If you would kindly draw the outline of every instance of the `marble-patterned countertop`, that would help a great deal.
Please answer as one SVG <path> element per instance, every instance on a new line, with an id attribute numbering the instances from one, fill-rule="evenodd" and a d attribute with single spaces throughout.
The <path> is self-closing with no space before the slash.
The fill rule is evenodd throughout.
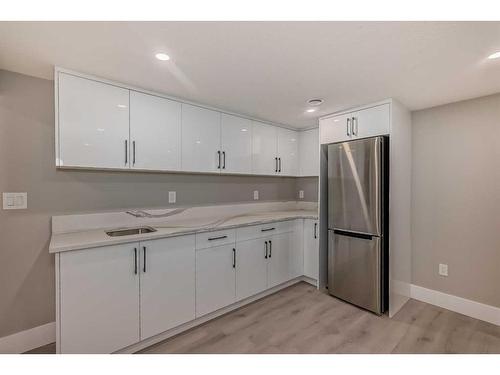
<path id="1" fill-rule="evenodd" d="M 137 226 L 148 226 L 153 227 L 157 231 L 149 233 L 116 237 L 107 236 L 106 231 L 111 228 L 96 229 L 67 233 L 56 233 L 52 234 L 49 250 L 50 253 L 55 253 L 67 251 L 134 242 L 185 235 L 203 232 L 234 228 L 302 218 L 307 219 L 318 219 L 318 212 L 314 210 L 288 210 L 284 211 L 254 212 L 247 214 L 236 215 L 225 217 L 218 217 L 197 219 L 193 218 L 175 221 L 169 220 L 166 224 L 158 223 L 151 224 L 146 222 L 142 225 Z"/>

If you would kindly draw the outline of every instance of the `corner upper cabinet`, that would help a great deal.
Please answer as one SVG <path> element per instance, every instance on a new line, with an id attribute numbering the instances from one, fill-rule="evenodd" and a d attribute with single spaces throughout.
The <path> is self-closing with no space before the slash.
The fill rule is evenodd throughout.
<path id="1" fill-rule="evenodd" d="M 276 175 L 278 171 L 277 144 L 277 128 L 257 121 L 253 121 L 252 163 L 252 170 L 254 174 L 265 175 Z"/>
<path id="2" fill-rule="evenodd" d="M 181 103 L 156 96 L 145 94 L 131 90 L 130 95 L 130 165 L 131 169 L 152 170 L 176 171 L 181 169 Z"/>
<path id="3" fill-rule="evenodd" d="M 182 104 L 182 170 L 190 172 L 205 172 L 220 173 L 222 165 L 222 153 L 220 148 L 221 136 L 221 113 L 203 108 L 187 104 Z"/>
<path id="4" fill-rule="evenodd" d="M 299 154 L 300 158 L 299 163 L 299 175 L 304 177 L 315 176 L 319 176 L 319 128 L 312 129 L 300 132 L 299 137 Z"/>
<path id="5" fill-rule="evenodd" d="M 56 166 L 61 167 L 123 168 L 129 168 L 129 91 L 130 90 L 61 72 L 56 72 L 56 90 L 57 105 L 56 109 L 57 129 Z"/>
<path id="6" fill-rule="evenodd" d="M 225 173 L 252 174 L 252 121 L 237 116 L 226 114 L 221 114 L 221 141 L 222 161 L 221 172 Z"/>
<path id="7" fill-rule="evenodd" d="M 277 128 L 277 146 L 278 168 L 278 174 L 285 176 L 298 176 L 298 171 L 299 158 L 298 155 L 298 132 L 282 128 Z"/>

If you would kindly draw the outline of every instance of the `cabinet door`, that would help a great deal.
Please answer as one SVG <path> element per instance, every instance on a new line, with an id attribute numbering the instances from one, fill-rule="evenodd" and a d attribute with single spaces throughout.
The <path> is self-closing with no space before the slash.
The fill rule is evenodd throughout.
<path id="1" fill-rule="evenodd" d="M 221 161 L 220 150 L 220 137 L 221 113 L 192 105 L 182 104 L 182 170 L 196 172 L 220 172 Z"/>
<path id="2" fill-rule="evenodd" d="M 136 169 L 163 170 L 179 170 L 181 166 L 180 160 L 181 156 L 181 104 L 177 102 L 158 97 L 137 92 L 131 90 L 130 95 L 130 131 L 131 153 L 131 168 Z"/>
<path id="3" fill-rule="evenodd" d="M 221 149 L 223 153 L 223 158 L 221 171 L 229 173 L 239 173 L 250 174 L 252 171 L 252 121 L 232 115 L 222 114 L 221 123 Z"/>
<path id="4" fill-rule="evenodd" d="M 290 252 L 292 245 L 292 233 L 282 233 L 284 234 L 275 235 L 270 238 L 270 245 L 268 269 L 268 287 L 270 288 L 290 280 Z"/>
<path id="5" fill-rule="evenodd" d="M 319 128 L 309 130 L 305 131 L 299 133 L 299 158 L 300 176 L 319 176 Z"/>
<path id="6" fill-rule="evenodd" d="M 351 123 L 354 113 L 349 113 L 341 115 L 320 120 L 320 144 L 326 144 L 347 141 L 352 139 L 352 123 Z"/>
<path id="7" fill-rule="evenodd" d="M 277 128 L 266 124 L 253 121 L 252 148 L 252 169 L 254 174 L 271 175 L 276 175 L 278 170 L 277 159 Z"/>
<path id="8" fill-rule="evenodd" d="M 278 156 L 279 160 L 278 167 L 278 174 L 288 176 L 297 176 L 298 172 L 298 166 L 299 162 L 298 155 L 298 132 L 282 128 L 277 128 L 278 136 Z"/>
<path id="9" fill-rule="evenodd" d="M 319 257 L 319 233 L 318 222 L 317 220 L 305 219 L 304 222 L 304 275 L 311 278 L 316 280 L 318 279 Z"/>
<path id="10" fill-rule="evenodd" d="M 378 106 L 359 111 L 353 114 L 354 119 L 353 126 L 354 138 L 362 138 L 390 134 L 390 105 L 388 104 Z"/>
<path id="11" fill-rule="evenodd" d="M 135 243 L 60 253 L 60 321 L 61 353 L 110 353 L 135 343 L 139 341 L 139 289 L 138 256 L 139 244 Z"/>
<path id="12" fill-rule="evenodd" d="M 182 324 L 195 318 L 195 236 L 192 235 L 141 242 L 140 272 L 141 340 L 155 335 Z"/>
<path id="13" fill-rule="evenodd" d="M 59 155 L 56 161 L 56 166 L 90 167 L 97 168 L 129 168 L 129 90 L 59 72 L 58 79 L 58 139 Z"/>
<path id="14" fill-rule="evenodd" d="M 196 251 L 196 317 L 199 317 L 229 305 L 235 302 L 235 276 L 234 255 L 235 244 L 209 248 Z"/>
<path id="15" fill-rule="evenodd" d="M 236 246 L 236 299 L 239 300 L 249 297 L 263 291 L 267 288 L 267 259 L 264 239 L 256 239 L 246 241 L 238 242 Z"/>
<path id="16" fill-rule="evenodd" d="M 290 279 L 304 275 L 304 219 L 297 219 L 292 222 L 293 224 L 293 232 L 290 234 L 293 236 L 292 245 L 290 249 Z"/>

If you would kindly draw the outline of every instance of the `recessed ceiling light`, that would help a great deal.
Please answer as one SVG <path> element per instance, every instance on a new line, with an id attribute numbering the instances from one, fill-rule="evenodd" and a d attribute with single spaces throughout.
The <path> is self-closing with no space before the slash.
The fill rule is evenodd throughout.
<path id="1" fill-rule="evenodd" d="M 309 108 L 311 109 L 307 109 L 306 112 L 311 113 L 316 111 L 316 108 Z"/>
<path id="2" fill-rule="evenodd" d="M 495 59 L 500 58 L 500 51 L 498 52 L 496 52 L 488 56 L 488 59 Z"/>
<path id="3" fill-rule="evenodd" d="M 168 56 L 166 53 L 156 53 L 155 57 L 159 60 L 163 61 L 167 61 L 170 60 L 169 54 Z"/>
<path id="4" fill-rule="evenodd" d="M 308 104 L 311 106 L 319 106 L 324 102 L 323 99 L 310 99 L 309 101 L 308 99 Z"/>

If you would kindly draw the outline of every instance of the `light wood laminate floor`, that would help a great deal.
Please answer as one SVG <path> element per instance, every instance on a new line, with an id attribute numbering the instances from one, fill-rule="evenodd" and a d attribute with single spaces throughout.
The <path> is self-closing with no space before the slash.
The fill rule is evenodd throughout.
<path id="1" fill-rule="evenodd" d="M 391 319 L 385 316 L 380 317 L 322 293 L 306 283 L 300 283 L 143 350 L 141 353 L 500 353 L 500 327 L 418 301 L 410 300 L 396 316 Z M 32 351 L 40 353 L 54 352 L 54 346 L 50 345 Z"/>

